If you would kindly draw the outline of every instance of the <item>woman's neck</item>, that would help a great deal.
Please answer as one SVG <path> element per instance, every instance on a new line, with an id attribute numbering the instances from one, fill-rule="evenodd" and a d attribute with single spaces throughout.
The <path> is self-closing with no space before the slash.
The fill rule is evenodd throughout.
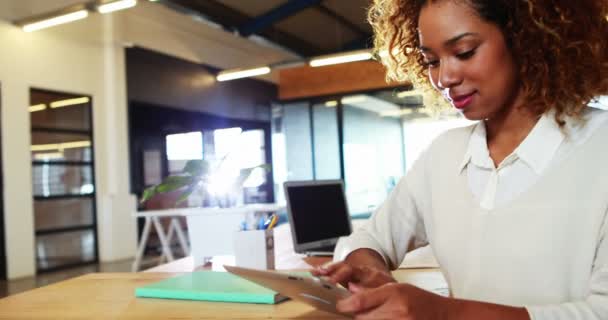
<path id="1" fill-rule="evenodd" d="M 494 163 L 495 167 L 499 166 L 501 162 L 515 150 L 528 135 L 534 127 L 540 118 L 540 116 L 533 114 L 526 108 L 513 106 L 496 115 L 490 119 L 485 119 L 487 146 L 491 157 Z"/>

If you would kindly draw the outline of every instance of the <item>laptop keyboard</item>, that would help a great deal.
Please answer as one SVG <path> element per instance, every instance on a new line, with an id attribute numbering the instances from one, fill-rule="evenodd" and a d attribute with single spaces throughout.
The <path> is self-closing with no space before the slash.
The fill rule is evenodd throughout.
<path id="1" fill-rule="evenodd" d="M 310 251 L 321 252 L 333 252 L 335 248 L 335 245 L 330 245 L 332 246 L 327 246 L 316 248 L 313 250 Z"/>

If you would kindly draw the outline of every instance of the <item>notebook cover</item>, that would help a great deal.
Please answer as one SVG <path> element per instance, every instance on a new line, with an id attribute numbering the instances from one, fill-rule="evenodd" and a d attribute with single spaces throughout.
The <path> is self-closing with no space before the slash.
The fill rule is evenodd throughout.
<path id="1" fill-rule="evenodd" d="M 262 304 L 274 304 L 286 299 L 286 297 L 279 295 L 274 291 L 270 290 L 228 272 L 198 271 L 167 279 L 141 287 L 135 289 L 135 297 L 189 300 L 198 300 L 220 302 L 255 303 Z"/>

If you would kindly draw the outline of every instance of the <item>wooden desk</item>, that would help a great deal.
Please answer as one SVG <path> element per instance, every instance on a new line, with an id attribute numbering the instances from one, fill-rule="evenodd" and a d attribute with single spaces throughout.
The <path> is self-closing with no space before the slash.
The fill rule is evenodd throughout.
<path id="1" fill-rule="evenodd" d="M 295 301 L 289 301 L 274 305 L 264 305 L 173 300 L 135 298 L 134 291 L 137 287 L 180 274 L 178 273 L 95 273 L 68 280 L 5 298 L 0 300 L 0 319 L 131 319 L 144 320 L 153 319 L 239 319 L 341 319 L 335 315 L 316 310 L 309 306 Z M 435 269 L 400 269 L 393 273 L 399 281 L 410 282 L 423 288 L 432 289 L 446 285 L 440 272 Z"/>
<path id="2" fill-rule="evenodd" d="M 335 315 L 316 310 L 309 306 L 295 301 L 289 301 L 274 305 L 264 305 L 246 304 L 136 298 L 134 294 L 135 288 L 170 277 L 191 271 L 195 268 L 192 257 L 180 259 L 148 271 L 154 272 L 128 273 L 100 273 L 87 275 L 0 299 L 0 320 L 9 319 L 133 319 L 141 320 L 156 319 L 299 319 L 341 319 Z M 280 269 L 305 269 L 327 262 L 330 258 L 308 257 L 294 253 L 288 226 L 284 225 L 276 228 L 275 233 L 276 266 Z M 428 290 L 442 294 L 447 294 L 447 285 L 440 271 L 434 267 L 425 269 L 399 269 L 392 274 L 400 282 L 407 282 Z"/>

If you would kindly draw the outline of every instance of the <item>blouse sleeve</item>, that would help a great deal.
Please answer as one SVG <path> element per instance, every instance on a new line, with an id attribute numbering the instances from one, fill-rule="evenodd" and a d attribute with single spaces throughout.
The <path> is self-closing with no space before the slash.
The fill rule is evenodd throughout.
<path id="1" fill-rule="evenodd" d="M 366 224 L 352 233 L 349 237 L 341 239 L 336 248 L 333 260 L 338 261 L 345 259 L 350 252 L 362 248 L 369 248 L 379 253 L 390 268 L 397 269 L 407 252 L 427 244 L 427 237 L 425 231 L 424 222 L 419 211 L 419 202 L 413 190 L 421 190 L 425 188 L 426 181 L 424 177 L 425 154 L 423 153 L 408 172 L 406 176 L 402 178 L 387 199 L 373 214 Z"/>
<path id="2" fill-rule="evenodd" d="M 542 306 L 528 306 L 527 309 L 532 320 L 604 320 L 608 319 L 608 214 L 604 219 L 599 238 L 589 284 L 589 290 L 585 299 L 581 301 L 574 301 L 561 304 Z"/>

